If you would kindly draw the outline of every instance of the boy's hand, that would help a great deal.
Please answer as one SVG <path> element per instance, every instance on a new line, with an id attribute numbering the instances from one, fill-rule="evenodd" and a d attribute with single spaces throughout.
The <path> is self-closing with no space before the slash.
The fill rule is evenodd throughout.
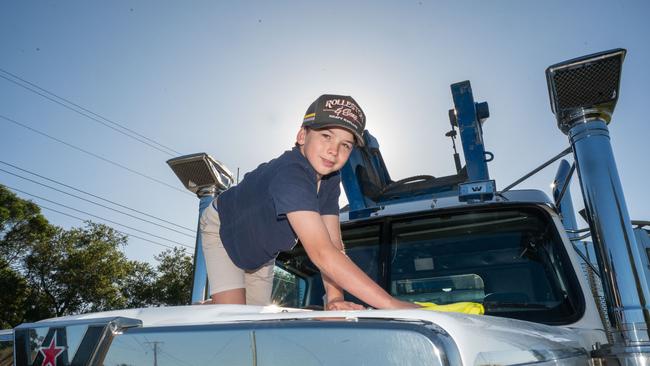
<path id="1" fill-rule="evenodd" d="M 392 304 L 391 309 L 420 309 L 423 307 L 414 303 L 402 301 L 394 298 Z"/>
<path id="2" fill-rule="evenodd" d="M 361 305 L 351 302 L 346 301 L 342 299 L 336 299 L 332 301 L 328 301 L 326 308 L 326 310 L 330 311 L 337 310 L 363 310 L 366 308 Z"/>

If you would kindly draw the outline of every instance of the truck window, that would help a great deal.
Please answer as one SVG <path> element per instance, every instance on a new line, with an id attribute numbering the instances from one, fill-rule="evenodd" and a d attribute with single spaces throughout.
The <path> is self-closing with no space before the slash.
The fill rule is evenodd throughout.
<path id="1" fill-rule="evenodd" d="M 305 287 L 302 291 L 304 295 L 299 302 L 285 301 L 274 289 L 273 303 L 284 306 L 319 308 L 323 305 L 324 290 L 319 270 L 307 257 L 300 243 L 291 253 L 281 253 L 277 261 L 276 270 L 280 268 L 301 278 Z M 381 279 L 380 241 L 380 225 L 366 225 L 342 231 L 342 236 L 346 249 L 346 254 L 371 278 L 377 282 Z M 356 298 L 348 295 L 347 300 L 358 302 Z"/>
<path id="2" fill-rule="evenodd" d="M 307 366 L 336 365 L 365 365 L 384 366 L 393 365 L 397 366 L 410 365 L 445 365 L 445 360 L 440 356 L 445 354 L 428 338 L 422 334 L 410 330 L 390 328 L 386 329 L 379 328 L 322 327 L 298 327 L 271 329 L 264 329 L 255 331 L 257 365 L 264 366 L 302 365 Z"/>
<path id="3" fill-rule="evenodd" d="M 0 366 L 9 366 L 13 365 L 13 335 L 11 330 L 7 331 L 2 330 L 0 333 Z"/>
<path id="4" fill-rule="evenodd" d="M 478 302 L 484 305 L 487 314 L 536 321 L 550 324 L 566 322 L 579 315 L 581 295 L 570 263 L 554 227 L 540 211 L 525 209 L 470 212 L 394 222 L 392 229 L 390 259 L 390 293 L 406 301 L 420 301 L 444 304 L 465 301 Z"/>
<path id="5" fill-rule="evenodd" d="M 280 306 L 289 307 L 301 307 L 305 300 L 306 280 L 294 273 L 288 271 L 279 266 L 274 266 L 274 280 L 272 292 L 272 302 Z"/>
<path id="6" fill-rule="evenodd" d="M 240 329 L 234 329 L 218 331 L 213 331 L 205 327 L 178 327 L 177 329 L 157 330 L 128 330 L 114 339 L 102 365 L 110 366 L 121 365 L 159 365 L 216 365 L 249 366 L 253 364 L 249 331 Z"/>

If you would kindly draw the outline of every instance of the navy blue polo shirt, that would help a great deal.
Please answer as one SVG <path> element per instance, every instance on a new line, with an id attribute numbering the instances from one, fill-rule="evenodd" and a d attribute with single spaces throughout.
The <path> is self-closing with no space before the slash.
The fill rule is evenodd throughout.
<path id="1" fill-rule="evenodd" d="M 246 174 L 240 183 L 224 192 L 217 198 L 217 209 L 221 223 L 220 233 L 224 248 L 235 265 L 242 269 L 251 270 L 258 268 L 276 257 L 279 252 L 291 250 L 297 242 L 297 238 L 286 217 L 287 213 L 297 211 L 313 211 L 325 215 L 338 215 L 339 208 L 338 203 L 340 192 L 340 174 L 337 172 L 321 178 L 320 189 L 317 189 L 317 173 L 296 146 L 277 158 L 262 164 L 252 171 Z"/>

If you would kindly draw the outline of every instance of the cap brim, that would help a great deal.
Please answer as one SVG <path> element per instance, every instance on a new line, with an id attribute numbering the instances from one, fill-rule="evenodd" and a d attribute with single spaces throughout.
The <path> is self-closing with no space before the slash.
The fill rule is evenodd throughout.
<path id="1" fill-rule="evenodd" d="M 358 132 L 350 128 L 345 127 L 340 124 L 334 123 L 330 123 L 324 122 L 326 123 L 312 123 L 305 127 L 308 127 L 314 129 L 321 129 L 329 127 L 334 127 L 344 129 L 352 133 L 355 138 L 356 142 L 357 145 L 361 147 L 365 146 L 365 143 L 362 135 L 358 134 Z"/>

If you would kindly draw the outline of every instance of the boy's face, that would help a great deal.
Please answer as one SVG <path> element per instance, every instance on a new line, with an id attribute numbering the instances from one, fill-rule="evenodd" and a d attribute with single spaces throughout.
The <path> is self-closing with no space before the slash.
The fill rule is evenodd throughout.
<path id="1" fill-rule="evenodd" d="M 354 137 L 352 133 L 345 129 L 336 127 L 330 127 L 318 130 L 303 128 L 298 132 L 297 138 L 297 142 L 300 146 L 301 153 L 306 157 L 310 164 L 317 172 L 318 178 L 334 172 L 340 170 L 347 161 L 354 146 Z"/>

